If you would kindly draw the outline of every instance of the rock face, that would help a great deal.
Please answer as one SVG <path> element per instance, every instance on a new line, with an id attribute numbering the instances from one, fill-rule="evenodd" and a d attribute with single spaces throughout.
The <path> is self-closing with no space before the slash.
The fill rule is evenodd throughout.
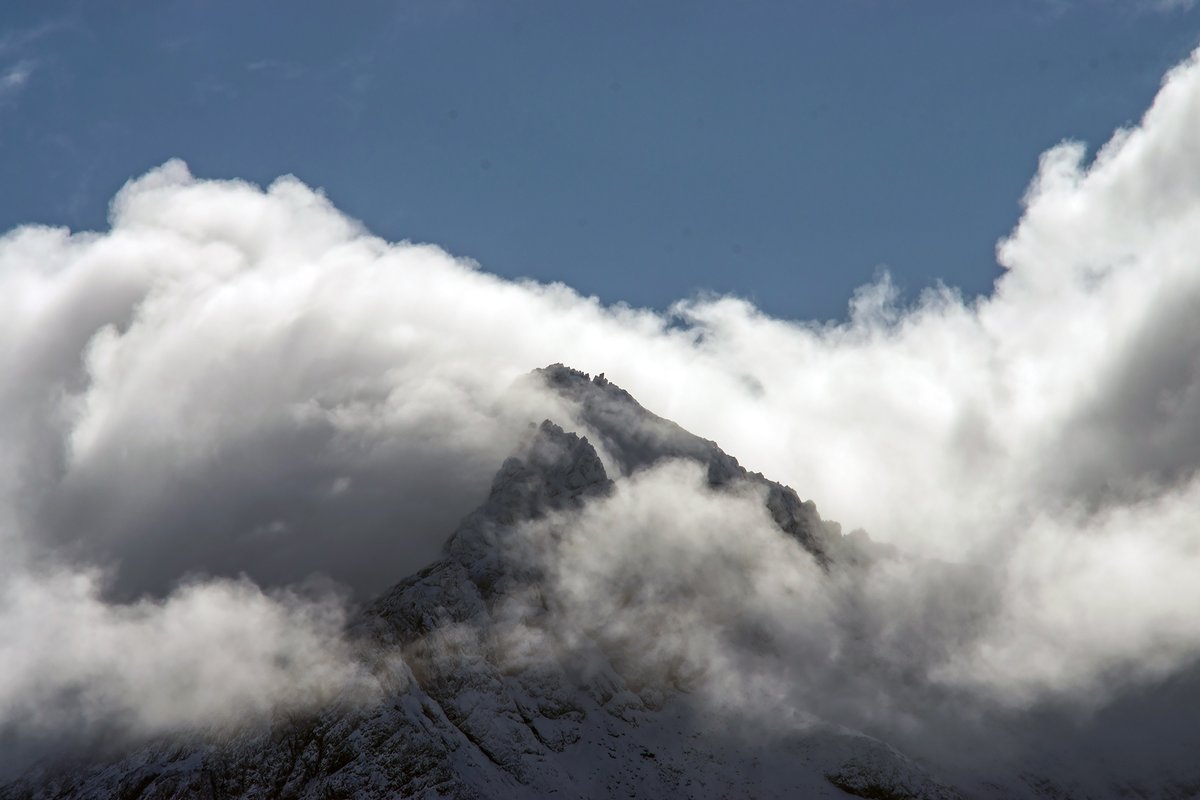
<path id="1" fill-rule="evenodd" d="M 737 734 L 690 703 L 684 687 L 633 676 L 599 643 L 583 637 L 568 649 L 557 645 L 538 562 L 525 554 L 524 523 L 577 509 L 610 494 L 617 481 L 667 458 L 700 462 L 711 486 L 719 488 L 746 481 L 762 484 L 767 509 L 783 535 L 796 538 L 822 565 L 871 557 L 870 543 L 844 536 L 790 489 L 747 471 L 718 447 L 645 410 L 624 391 L 605 380 L 556 365 L 531 376 L 556 390 L 576 411 L 575 423 L 598 440 L 621 475 L 610 475 L 591 441 L 548 420 L 533 428 L 523 448 L 499 468 L 487 499 L 448 539 L 443 558 L 393 587 L 364 609 L 350 630 L 358 645 L 367 687 L 357 687 L 323 709 L 232 734 L 154 742 L 113 760 L 43 769 L 0 790 L 0 798 L 295 798 L 772 797 L 950 798 L 960 796 L 890 746 L 851 731 L 818 724 L 763 742 Z"/>

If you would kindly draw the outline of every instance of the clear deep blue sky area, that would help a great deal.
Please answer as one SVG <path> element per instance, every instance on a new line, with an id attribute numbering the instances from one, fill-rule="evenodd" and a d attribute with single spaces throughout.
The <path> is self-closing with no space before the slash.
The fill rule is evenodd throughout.
<path id="1" fill-rule="evenodd" d="M 1152 99 L 1164 71 L 1187 55 L 1200 38 L 1200 7 L 1143 0 L 826 0 L 807 2 L 292 2 L 6 2 L 0 5 L 0 229 L 29 221 L 91 229 L 104 226 L 107 202 L 124 181 L 172 157 L 182 157 L 200 177 L 240 177 L 263 183 L 288 172 L 325 189 L 335 204 L 383 237 L 435 242 L 501 275 L 562 281 L 606 301 L 661 307 L 698 291 L 734 292 L 778 316 L 823 319 L 843 316 L 851 291 L 886 265 L 909 295 L 940 278 L 970 295 L 987 291 L 997 274 L 993 244 L 1011 227 L 1040 152 L 1067 137 L 1100 144 L 1115 127 L 1138 118 Z"/>

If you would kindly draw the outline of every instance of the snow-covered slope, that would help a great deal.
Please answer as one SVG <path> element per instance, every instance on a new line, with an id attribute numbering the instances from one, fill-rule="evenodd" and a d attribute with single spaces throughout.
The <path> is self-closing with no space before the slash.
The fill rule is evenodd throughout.
<path id="1" fill-rule="evenodd" d="M 851 569 L 885 553 L 861 536 L 845 536 L 791 489 L 748 472 L 720 448 L 647 411 L 608 381 L 556 365 L 532 374 L 562 397 L 571 419 L 534 425 L 520 451 L 503 463 L 483 504 L 463 520 L 446 544 L 443 558 L 394 586 L 363 610 L 350 629 L 362 666 L 362 679 L 325 706 L 233 732 L 189 735 L 147 743 L 114 757 L 47 766 L 0 790 L 0 798 L 178 798 L 591 797 L 785 797 L 950 798 L 966 796 L 884 742 L 820 720 L 763 721 L 764 736 L 751 722 L 732 725 L 693 697 L 688 674 L 636 670 L 625 654 L 582 629 L 565 641 L 541 555 L 570 531 L 530 521 L 571 519 L 571 513 L 612 494 L 616 483 L 665 460 L 699 461 L 717 491 L 757 485 L 780 537 L 793 537 L 825 569 Z M 1021 778 L 1023 796 L 1055 796 L 1060 787 Z"/>

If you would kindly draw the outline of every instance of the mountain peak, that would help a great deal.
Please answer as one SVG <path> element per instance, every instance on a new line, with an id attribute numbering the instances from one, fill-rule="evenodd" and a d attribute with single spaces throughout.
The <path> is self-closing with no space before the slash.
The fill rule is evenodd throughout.
<path id="1" fill-rule="evenodd" d="M 575 416 L 574 422 L 593 436 L 624 476 L 671 459 L 688 459 L 706 466 L 709 485 L 714 488 L 725 487 L 741 481 L 750 481 L 764 486 L 767 491 L 766 505 L 777 525 L 804 545 L 824 567 L 836 553 L 854 560 L 865 555 L 864 548 L 842 536 L 838 523 L 822 520 L 813 502 L 802 500 L 792 488 L 748 471 L 714 442 L 693 434 L 677 424 L 647 410 L 628 392 L 609 380 L 601 373 L 592 378 L 588 373 L 557 363 L 531 372 L 531 378 L 540 381 L 568 404 Z"/>
<path id="2" fill-rule="evenodd" d="M 587 373 L 559 364 L 532 371 L 532 376 L 541 381 L 572 407 L 578 424 L 593 434 L 606 453 L 611 456 L 621 473 L 627 475 L 667 459 L 682 458 L 698 461 L 708 468 L 709 483 L 714 486 L 725 485 L 747 474 L 735 458 L 725 453 L 713 442 L 692 434 L 680 426 L 647 410 L 629 392 L 608 380 L 602 372 L 592 379 Z"/>
<path id="3" fill-rule="evenodd" d="M 444 557 L 392 587 L 362 610 L 351 629 L 376 700 L 336 704 L 307 716 L 282 719 L 228 741 L 155 741 L 114 765 L 103 763 L 0 788 L 0 798 L 126 796 L 166 798 L 280 795 L 302 798 L 365 796 L 541 797 L 553 792 L 565 796 L 675 796 L 681 774 L 690 778 L 693 796 L 829 796 L 842 791 L 863 796 L 930 798 L 951 797 L 921 769 L 871 738 L 819 726 L 798 733 L 770 751 L 740 749 L 721 726 L 705 726 L 675 681 L 636 670 L 616 642 L 558 616 L 545 556 L 570 534 L 572 512 L 612 493 L 621 478 L 672 459 L 690 459 L 705 466 L 710 487 L 718 493 L 748 482 L 762 488 L 763 502 L 778 526 L 826 565 L 854 561 L 835 524 L 822 522 L 812 501 L 802 501 L 792 489 L 748 471 L 716 445 L 645 409 L 627 391 L 607 380 L 556 363 L 530 375 L 561 398 L 563 419 L 531 424 L 519 448 L 499 467 L 485 501 L 463 520 L 446 544 Z M 549 516 L 547 527 L 525 524 Z M 796 751 L 807 760 L 798 769 Z"/>
<path id="4" fill-rule="evenodd" d="M 558 510 L 581 503 L 581 497 L 606 493 L 611 484 L 604 466 L 595 449 L 586 438 L 565 430 L 547 418 L 538 426 L 530 425 L 531 433 L 517 454 L 506 459 L 494 477 L 489 497 L 484 507 L 489 515 L 506 524 L 521 519 L 536 518 L 551 510 Z"/>

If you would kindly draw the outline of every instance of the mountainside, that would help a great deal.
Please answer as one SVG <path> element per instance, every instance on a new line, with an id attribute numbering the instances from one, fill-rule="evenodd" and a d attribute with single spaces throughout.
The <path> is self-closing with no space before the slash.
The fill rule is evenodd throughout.
<path id="1" fill-rule="evenodd" d="M 552 577 L 555 553 L 573 534 L 572 515 L 613 495 L 621 481 L 672 459 L 698 463 L 710 489 L 760 496 L 781 537 L 788 537 L 810 553 L 822 570 L 852 569 L 888 553 L 862 535 L 845 536 L 791 489 L 747 471 L 716 446 L 651 413 L 613 384 L 558 365 L 533 373 L 563 399 L 573 418 L 531 427 L 526 443 L 498 469 L 487 499 L 450 536 L 441 559 L 396 585 L 362 610 L 349 629 L 362 667 L 362 680 L 324 706 L 231 733 L 194 734 L 149 743 L 112 759 L 47 766 L 0 790 L 0 798 L 164 798 L 537 797 L 783 797 L 952 798 L 973 795 L 951 787 L 914 761 L 877 739 L 814 718 L 730 720 L 715 712 L 693 690 L 702 677 L 686 659 L 641 657 L 616 633 L 566 623 Z M 1017 781 L 1027 796 L 1070 796 L 1052 782 Z M 680 592 L 705 592 L 702 575 Z M 613 587 L 641 603 L 637 588 Z M 747 640 L 753 644 L 753 621 L 746 621 Z"/>

